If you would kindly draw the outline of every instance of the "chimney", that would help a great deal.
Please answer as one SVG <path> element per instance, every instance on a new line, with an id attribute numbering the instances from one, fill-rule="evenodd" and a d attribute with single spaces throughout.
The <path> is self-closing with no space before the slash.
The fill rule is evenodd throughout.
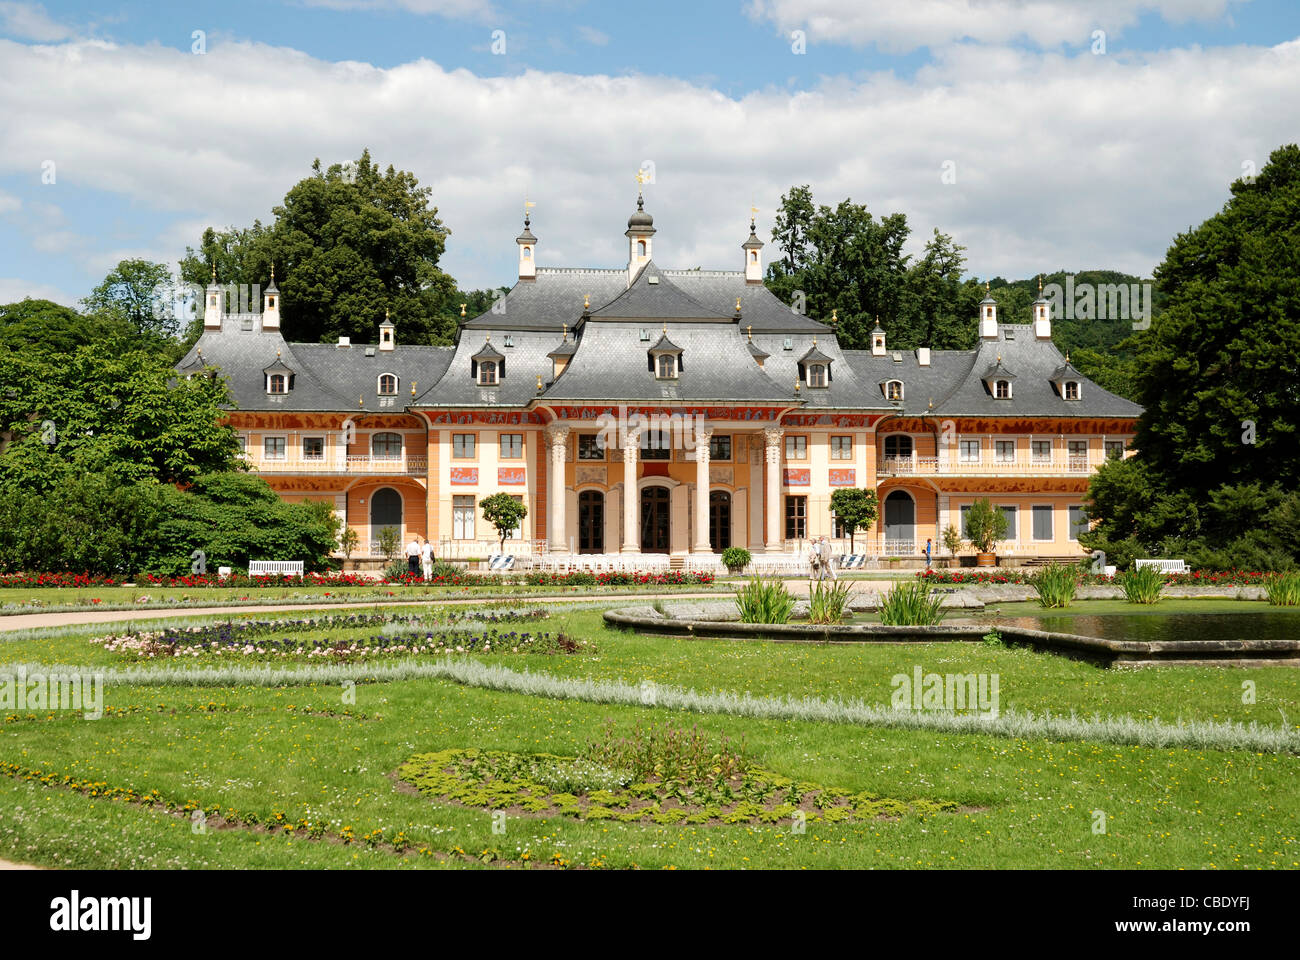
<path id="1" fill-rule="evenodd" d="M 931 366 L 930 353 L 930 348 L 926 347 L 919 347 L 916 351 L 916 357 L 918 366 L 927 367 Z"/>
<path id="2" fill-rule="evenodd" d="M 350 348 L 351 344 L 350 341 L 350 337 L 340 336 L 338 339 L 338 348 Z"/>

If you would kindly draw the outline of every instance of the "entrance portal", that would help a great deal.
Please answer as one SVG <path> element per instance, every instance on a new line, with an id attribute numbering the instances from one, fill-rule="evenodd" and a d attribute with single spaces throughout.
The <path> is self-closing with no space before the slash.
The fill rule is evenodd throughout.
<path id="1" fill-rule="evenodd" d="M 648 553 L 669 553 L 670 507 L 670 493 L 667 488 L 660 486 L 648 486 L 641 492 L 641 551 Z"/>
<path id="2" fill-rule="evenodd" d="M 593 489 L 580 492 L 578 499 L 578 539 L 579 553 L 604 553 L 604 494 Z"/>
<path id="3" fill-rule="evenodd" d="M 731 546 L 731 494 L 726 491 L 711 491 L 709 498 L 709 523 L 710 545 L 714 553 L 721 552 Z"/>

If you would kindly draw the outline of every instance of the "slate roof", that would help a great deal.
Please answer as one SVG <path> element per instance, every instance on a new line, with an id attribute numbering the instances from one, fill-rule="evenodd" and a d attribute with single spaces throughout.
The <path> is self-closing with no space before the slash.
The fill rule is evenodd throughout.
<path id="1" fill-rule="evenodd" d="M 381 351 L 375 346 L 373 356 L 367 356 L 364 344 L 342 349 L 333 344 L 286 343 L 279 330 L 263 330 L 259 315 L 248 331 L 228 318 L 221 332 L 206 331 L 177 366 L 182 372 L 197 368 L 199 350 L 206 365 L 218 368 L 227 381 L 234 406 L 241 410 L 311 411 L 379 410 L 378 375 L 388 372 L 399 377 L 398 392 L 393 409 L 400 409 L 409 399 L 412 379 L 427 387 L 442 377 L 454 348 L 398 344 L 393 351 Z M 276 351 L 280 350 L 280 362 L 295 374 L 293 390 L 273 398 L 266 394 L 263 371 L 276 363 Z"/>
<path id="2" fill-rule="evenodd" d="M 733 323 L 667 321 L 668 337 L 682 349 L 680 376 L 659 381 L 649 367 L 645 345 L 639 339 L 639 329 L 622 321 L 593 319 L 584 324 L 577 351 L 560 377 L 544 392 L 542 400 L 615 402 L 626 401 L 663 402 L 796 402 L 793 376 L 782 385 L 769 376 L 751 359 L 738 327 Z"/>
<path id="3" fill-rule="evenodd" d="M 652 260 L 640 269 L 632 284 L 607 304 L 589 312 L 590 319 L 674 319 L 730 321 L 734 319 L 734 310 L 731 314 L 718 312 L 696 300 L 663 275 Z"/>

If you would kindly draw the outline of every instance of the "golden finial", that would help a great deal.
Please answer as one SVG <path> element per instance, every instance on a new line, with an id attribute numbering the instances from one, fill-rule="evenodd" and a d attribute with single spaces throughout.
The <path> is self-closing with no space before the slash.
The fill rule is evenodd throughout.
<path id="1" fill-rule="evenodd" d="M 411 396 L 414 398 L 417 392 L 417 381 L 413 380 L 411 383 Z"/>
<path id="2" fill-rule="evenodd" d="M 358 403 L 359 408 L 364 406 L 364 397 L 363 395 L 359 395 L 359 405 Z"/>
<path id="3" fill-rule="evenodd" d="M 1000 353 L 998 353 L 996 357 L 996 363 L 1001 366 L 1002 360 Z"/>
<path id="4" fill-rule="evenodd" d="M 217 282 L 216 281 L 216 267 L 215 258 L 214 258 L 211 265 L 211 278 L 213 283 Z"/>
<path id="5" fill-rule="evenodd" d="M 584 311 L 589 309 L 589 295 L 584 295 Z"/>
<path id="6" fill-rule="evenodd" d="M 1042 289 L 1042 275 L 1040 274 L 1038 278 L 1038 290 L 1041 295 Z"/>
<path id="7" fill-rule="evenodd" d="M 638 198 L 642 198 L 642 186 L 650 180 L 650 175 L 644 170 L 639 168 L 635 177 L 638 184 Z"/>
<path id="8" fill-rule="evenodd" d="M 931 411 L 934 409 L 933 397 L 929 398 L 927 409 Z"/>
<path id="9" fill-rule="evenodd" d="M 817 347 L 817 338 L 815 335 L 812 342 L 813 347 Z"/>
<path id="10" fill-rule="evenodd" d="M 800 392 L 800 382 L 798 378 L 796 378 L 795 386 L 794 387 L 794 391 L 796 394 Z"/>
<path id="11" fill-rule="evenodd" d="M 988 281 L 986 279 L 986 285 L 985 283 L 986 291 L 986 296 L 989 294 L 990 286 Z"/>
<path id="12" fill-rule="evenodd" d="M 833 308 L 831 322 L 836 324 L 838 321 L 837 312 L 837 308 Z"/>
<path id="13" fill-rule="evenodd" d="M 563 323 L 563 342 L 567 342 L 567 321 Z"/>
<path id="14" fill-rule="evenodd" d="M 664 321 L 662 327 L 662 333 L 666 338 L 666 321 Z"/>
<path id="15" fill-rule="evenodd" d="M 746 327 L 749 342 L 752 342 L 752 323 Z"/>
<path id="16" fill-rule="evenodd" d="M 277 358 L 278 360 L 281 356 L 281 349 L 277 347 Z"/>
<path id="17" fill-rule="evenodd" d="M 389 322 L 390 314 L 389 310 L 386 306 L 385 313 L 385 321 L 386 325 Z"/>
<path id="18" fill-rule="evenodd" d="M 1070 362 L 1070 356 L 1068 348 L 1065 355 L 1065 357 L 1067 364 Z"/>
<path id="19" fill-rule="evenodd" d="M 543 391 L 543 383 L 541 375 L 537 375 L 537 390 L 539 393 Z"/>
<path id="20" fill-rule="evenodd" d="M 270 274 L 271 284 L 274 285 L 275 277 L 275 271 L 274 260 L 271 261 Z"/>
<path id="21" fill-rule="evenodd" d="M 198 349 L 197 347 L 197 354 L 196 354 L 200 359 L 202 356 L 202 350 L 200 346 Z"/>
<path id="22" fill-rule="evenodd" d="M 741 298 L 737 297 L 735 301 L 735 308 L 736 312 L 740 312 L 741 308 Z"/>
<path id="23" fill-rule="evenodd" d="M 460 306 L 460 317 L 465 319 L 466 315 L 466 308 L 467 304 L 463 302 Z"/>

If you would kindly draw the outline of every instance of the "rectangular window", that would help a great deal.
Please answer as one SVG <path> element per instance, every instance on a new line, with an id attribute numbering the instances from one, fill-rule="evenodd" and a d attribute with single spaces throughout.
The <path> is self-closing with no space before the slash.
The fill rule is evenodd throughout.
<path id="1" fill-rule="evenodd" d="M 475 497 L 458 495 L 453 497 L 453 538 L 458 539 L 475 539 Z"/>
<path id="2" fill-rule="evenodd" d="M 787 460 L 803 460 L 807 458 L 807 436 L 786 436 L 785 441 L 786 447 L 785 456 Z"/>
<path id="3" fill-rule="evenodd" d="M 970 505 L 962 505 L 960 508 L 960 522 L 959 531 L 963 538 L 967 538 L 967 519 L 970 508 Z"/>
<path id="4" fill-rule="evenodd" d="M 1105 454 L 1108 459 L 1120 459 L 1124 456 L 1125 442 L 1121 440 L 1108 440 L 1104 442 Z"/>
<path id="5" fill-rule="evenodd" d="M 247 437 L 243 435 L 239 435 L 237 438 L 240 452 L 241 455 L 246 454 L 247 450 Z"/>
<path id="6" fill-rule="evenodd" d="M 1054 539 L 1053 522 L 1053 508 L 1049 505 L 1034 505 L 1032 509 L 1032 536 L 1035 541 L 1049 541 Z"/>
<path id="7" fill-rule="evenodd" d="M 959 452 L 961 462 L 968 463 L 978 463 L 980 459 L 980 440 L 961 440 Z"/>
<path id="8" fill-rule="evenodd" d="M 786 531 L 785 535 L 787 540 L 797 540 L 806 538 L 807 496 L 787 496 L 785 506 Z"/>
<path id="9" fill-rule="evenodd" d="M 1032 442 L 1032 455 L 1034 463 L 1050 463 L 1052 456 L 1052 442 L 1049 440 L 1036 440 Z"/>
<path id="10" fill-rule="evenodd" d="M 324 460 L 324 437 L 304 437 L 302 441 L 302 447 L 304 460 Z"/>
<path id="11" fill-rule="evenodd" d="M 1003 505 L 998 507 L 1007 519 L 1007 529 L 1004 540 L 1009 541 L 1016 541 L 1018 538 L 1018 529 L 1017 525 L 1018 509 L 1016 506 L 1009 506 Z"/>
<path id="12" fill-rule="evenodd" d="M 1016 444 L 1014 440 L 999 440 L 995 442 L 995 452 L 997 461 L 1002 462 L 1011 462 L 1015 461 Z"/>
<path id="13" fill-rule="evenodd" d="M 501 459 L 519 459 L 523 457 L 522 444 L 522 434 L 501 434 L 499 439 L 500 441 L 500 451 L 499 455 Z"/>
<path id="14" fill-rule="evenodd" d="M 1087 532 L 1088 528 L 1088 520 L 1083 506 L 1069 506 L 1069 539 L 1072 541 L 1077 541 L 1081 533 Z"/>
<path id="15" fill-rule="evenodd" d="M 287 443 L 286 438 L 282 437 L 264 437 L 264 459 L 271 460 L 285 460 Z"/>
<path id="16" fill-rule="evenodd" d="M 1085 440 L 1072 440 L 1067 442 L 1067 447 L 1070 469 L 1085 469 L 1087 465 L 1088 453 L 1088 442 Z"/>
<path id="17" fill-rule="evenodd" d="M 452 454 L 454 459 L 473 459 L 475 456 L 475 434 L 453 434 L 453 452 Z"/>
<path id="18" fill-rule="evenodd" d="M 709 442 L 710 460 L 717 461 L 730 461 L 732 458 L 732 439 L 730 435 L 713 435 Z"/>
<path id="19" fill-rule="evenodd" d="M 599 435 L 578 435 L 578 459 L 589 461 L 605 461 L 605 451 Z"/>
<path id="20" fill-rule="evenodd" d="M 851 436 L 831 436 L 831 459 L 836 460 L 849 460 L 853 459 L 853 445 Z"/>
<path id="21" fill-rule="evenodd" d="M 671 460 L 671 433 L 667 431 L 648 430 L 641 433 L 640 448 L 641 457 L 646 460 Z"/>

